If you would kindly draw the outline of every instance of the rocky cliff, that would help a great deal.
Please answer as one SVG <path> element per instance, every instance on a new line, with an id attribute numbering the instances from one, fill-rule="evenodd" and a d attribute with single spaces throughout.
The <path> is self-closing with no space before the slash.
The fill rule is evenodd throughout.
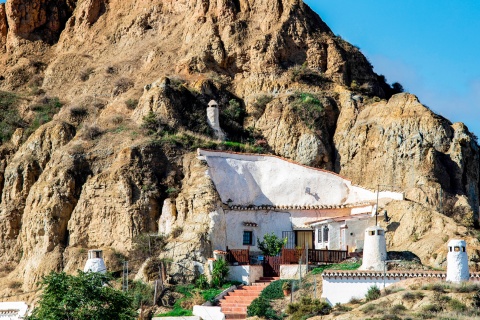
<path id="1" fill-rule="evenodd" d="M 444 214 L 454 218 L 453 224 L 473 225 L 478 219 L 479 159 L 478 146 L 464 124 L 453 124 L 430 111 L 411 94 L 398 94 L 379 76 L 359 50 L 338 37 L 301 0 L 217 0 L 91 1 L 10 0 L 0 8 L 0 88 L 10 100 L 2 100 L 2 136 L 0 176 L 1 203 L 0 208 L 0 288 L 6 295 L 18 289 L 12 282 L 20 282 L 24 291 L 34 289 L 40 277 L 51 270 L 73 271 L 84 264 L 87 249 L 100 247 L 106 251 L 107 264 L 115 265 L 121 255 L 129 257 L 136 235 L 158 231 L 158 220 L 171 231 L 164 256 L 173 259 L 190 270 L 205 263 L 212 251 L 208 244 L 212 209 L 221 205 L 213 185 L 204 176 L 205 166 L 191 153 L 197 146 L 272 153 L 306 164 L 335 171 L 366 187 L 394 188 L 406 192 L 407 204 L 396 206 L 397 214 Z M 206 120 L 206 106 L 213 98 L 220 104 L 220 122 L 231 143 L 216 142 Z M 393 239 L 407 248 L 411 230 L 403 223 Z M 46 102 L 57 96 L 64 107 L 54 109 Z M 428 263 L 431 251 L 417 253 Z M 171 271 L 178 279 L 182 272 L 177 265 Z M 446 237 L 461 229 L 445 228 Z"/>

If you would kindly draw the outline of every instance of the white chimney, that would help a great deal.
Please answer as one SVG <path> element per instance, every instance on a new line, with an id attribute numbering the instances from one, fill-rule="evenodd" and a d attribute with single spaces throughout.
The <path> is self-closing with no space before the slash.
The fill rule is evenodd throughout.
<path id="1" fill-rule="evenodd" d="M 385 237 L 385 230 L 377 225 L 372 227 L 368 227 L 365 231 L 364 239 L 363 258 L 362 266 L 358 269 L 360 270 L 384 271 L 384 262 L 387 258 L 386 242 Z"/>
<path id="2" fill-rule="evenodd" d="M 451 282 L 458 283 L 468 281 L 470 277 L 468 263 L 468 258 L 466 250 L 466 241 L 454 239 L 449 241 L 448 245 L 447 264 L 447 275 L 446 280 Z"/>
<path id="3" fill-rule="evenodd" d="M 105 274 L 107 270 L 103 259 L 103 254 L 102 250 L 89 250 L 88 253 L 88 259 L 86 263 L 84 268 L 84 272 L 94 272 L 101 273 Z"/>

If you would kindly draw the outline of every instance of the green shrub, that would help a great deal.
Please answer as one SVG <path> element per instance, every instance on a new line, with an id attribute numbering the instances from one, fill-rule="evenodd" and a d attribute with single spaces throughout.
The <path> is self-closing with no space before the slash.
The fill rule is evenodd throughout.
<path id="1" fill-rule="evenodd" d="M 178 307 L 174 307 L 174 309 L 166 313 L 155 315 L 158 317 L 180 317 L 193 316 L 193 312 L 194 311 L 185 309 L 179 306 Z"/>
<path id="2" fill-rule="evenodd" d="M 464 312 L 467 310 L 467 306 L 463 303 L 456 299 L 451 299 L 448 304 L 450 309 L 453 311 L 458 312 Z"/>
<path id="3" fill-rule="evenodd" d="M 337 303 L 335 306 L 335 310 L 342 312 L 348 312 L 352 310 L 352 308 L 344 305 L 340 303 Z"/>
<path id="4" fill-rule="evenodd" d="M 261 317 L 265 317 L 266 310 L 270 308 L 271 310 L 271 307 L 268 299 L 263 298 L 265 297 L 260 296 L 252 301 L 252 303 L 248 306 L 247 310 L 247 314 L 249 317 L 256 316 Z"/>
<path id="5" fill-rule="evenodd" d="M 288 305 L 286 310 L 287 314 L 291 315 L 291 320 L 298 320 L 319 315 L 326 315 L 330 313 L 332 309 L 330 305 L 326 302 L 311 298 L 307 296 L 303 296 L 299 303 L 292 303 Z"/>
<path id="6" fill-rule="evenodd" d="M 226 119 L 227 119 L 234 122 L 241 122 L 242 117 L 244 114 L 244 110 L 241 105 L 237 100 L 233 99 L 230 99 L 228 107 L 222 112 Z"/>
<path id="7" fill-rule="evenodd" d="M 359 299 L 354 297 L 350 299 L 349 303 L 352 304 L 360 304 L 362 303 L 361 299 Z"/>
<path id="8" fill-rule="evenodd" d="M 320 100 L 314 95 L 309 93 L 301 93 L 295 95 L 295 99 L 292 104 L 293 110 L 306 125 L 311 129 L 317 126 L 317 124 L 322 118 L 324 110 L 324 107 Z"/>
<path id="9" fill-rule="evenodd" d="M 437 292 L 441 293 L 445 293 L 446 291 L 449 287 L 447 284 L 439 283 L 432 283 L 434 284 L 429 284 L 422 286 L 422 290 L 428 290 Z"/>
<path id="10" fill-rule="evenodd" d="M 362 308 L 361 311 L 365 313 L 370 313 L 376 309 L 377 305 L 376 305 L 372 303 L 373 304 L 369 304 Z"/>
<path id="11" fill-rule="evenodd" d="M 80 118 L 85 116 L 89 113 L 88 112 L 87 108 L 86 108 L 82 106 L 72 106 L 69 111 L 70 111 L 70 113 L 71 117 L 76 118 Z"/>
<path id="12" fill-rule="evenodd" d="M 229 269 L 228 262 L 224 259 L 218 259 L 213 262 L 212 279 L 212 287 L 220 288 L 224 283 L 225 283 L 229 273 Z"/>
<path id="13" fill-rule="evenodd" d="M 125 103 L 128 109 L 133 110 L 138 106 L 139 101 L 136 99 L 128 99 Z"/>
<path id="14" fill-rule="evenodd" d="M 408 309 L 403 305 L 401 304 L 397 304 L 392 306 L 391 311 L 393 313 L 401 313 L 405 311 L 406 310 Z"/>
<path id="15" fill-rule="evenodd" d="M 427 304 L 422 307 L 422 311 L 425 312 L 434 313 L 438 313 L 438 312 L 442 311 L 442 307 L 436 304 Z"/>
<path id="16" fill-rule="evenodd" d="M 33 121 L 30 124 L 26 131 L 27 136 L 32 133 L 42 125 L 52 120 L 53 116 L 61 109 L 62 105 L 59 98 L 55 97 L 51 98 L 49 97 L 45 97 L 38 103 L 34 104 L 31 108 L 32 112 L 33 110 L 35 114 Z"/>
<path id="17" fill-rule="evenodd" d="M 377 299 L 380 298 L 381 294 L 380 289 L 376 286 L 371 286 L 368 290 L 366 295 L 365 296 L 366 301 L 372 301 Z"/>
<path id="18" fill-rule="evenodd" d="M 203 274 L 202 274 L 196 279 L 195 283 L 196 287 L 203 290 L 209 288 L 209 285 L 207 277 Z"/>
<path id="19" fill-rule="evenodd" d="M 213 289 L 209 289 L 205 290 L 201 293 L 203 298 L 206 300 L 204 301 L 209 301 L 213 303 L 215 301 L 215 297 L 220 294 L 223 290 L 224 289 L 219 289 L 211 288 Z"/>
<path id="20" fill-rule="evenodd" d="M 418 300 L 423 298 L 424 296 L 425 295 L 421 292 L 413 292 L 415 293 L 409 292 L 407 292 L 403 294 L 402 299 L 405 300 L 410 301 L 414 301 L 418 299 Z"/>
<path id="21" fill-rule="evenodd" d="M 131 289 L 129 292 L 133 298 L 133 304 L 136 309 L 140 308 L 142 306 L 149 306 L 153 305 L 154 289 L 149 285 L 143 282 L 139 281 L 132 281 L 131 284 Z"/>
<path id="22" fill-rule="evenodd" d="M 263 289 L 260 295 L 264 298 L 270 300 L 283 298 L 284 296 L 283 291 L 283 287 L 284 283 L 289 283 L 292 281 L 290 280 L 277 280 L 272 282 L 264 289 Z"/>
<path id="23" fill-rule="evenodd" d="M 451 287 L 453 292 L 465 293 L 469 293 L 478 291 L 480 289 L 478 284 L 472 283 L 466 283 L 464 282 L 459 285 Z"/>

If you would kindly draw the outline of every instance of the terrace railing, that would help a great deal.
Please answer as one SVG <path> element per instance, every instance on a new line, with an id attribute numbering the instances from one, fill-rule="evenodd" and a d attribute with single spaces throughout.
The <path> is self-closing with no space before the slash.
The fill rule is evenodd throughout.
<path id="1" fill-rule="evenodd" d="M 227 247 L 227 254 L 226 258 L 229 263 L 232 264 L 244 265 L 248 265 L 250 264 L 249 253 L 249 249 L 228 249 Z"/>

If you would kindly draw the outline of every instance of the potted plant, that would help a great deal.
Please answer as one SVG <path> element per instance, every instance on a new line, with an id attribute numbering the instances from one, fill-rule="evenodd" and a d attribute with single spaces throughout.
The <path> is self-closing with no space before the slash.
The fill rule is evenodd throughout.
<path id="1" fill-rule="evenodd" d="M 291 282 L 289 281 L 285 281 L 282 285 L 282 289 L 285 296 L 286 296 L 290 295 L 291 291 Z"/>

